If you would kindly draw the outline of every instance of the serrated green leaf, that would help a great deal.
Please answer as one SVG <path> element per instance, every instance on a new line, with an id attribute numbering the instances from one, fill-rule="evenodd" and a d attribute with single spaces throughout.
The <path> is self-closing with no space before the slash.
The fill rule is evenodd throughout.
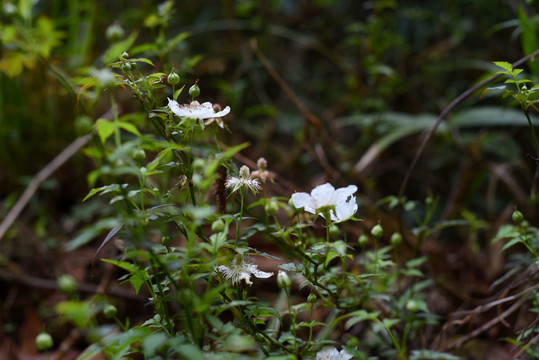
<path id="1" fill-rule="evenodd" d="M 503 61 L 495 61 L 494 64 L 499 67 L 503 68 L 505 70 L 510 73 L 513 71 L 513 67 L 512 66 L 509 62 Z"/>

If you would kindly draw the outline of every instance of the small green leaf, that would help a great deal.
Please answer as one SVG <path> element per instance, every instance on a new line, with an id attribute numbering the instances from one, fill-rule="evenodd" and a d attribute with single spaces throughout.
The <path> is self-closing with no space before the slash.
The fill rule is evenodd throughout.
<path id="1" fill-rule="evenodd" d="M 497 61 L 493 63 L 495 64 L 495 65 L 502 68 L 508 72 L 508 73 L 512 73 L 513 69 L 512 65 L 508 62 L 504 61 Z"/>
<path id="2" fill-rule="evenodd" d="M 101 119 L 98 119 L 95 126 L 101 141 L 104 144 L 108 138 L 109 137 L 114 133 L 115 128 L 114 123 L 108 120 L 100 118 Z"/>
<path id="3" fill-rule="evenodd" d="M 131 58 L 133 59 L 129 59 L 136 62 L 143 62 L 148 64 L 152 66 L 155 66 L 152 61 L 146 58 Z"/>
<path id="4" fill-rule="evenodd" d="M 179 96 L 183 90 L 185 86 L 184 84 L 182 87 L 174 92 L 173 97 L 174 100 L 177 100 Z"/>
<path id="5" fill-rule="evenodd" d="M 137 128 L 132 124 L 125 122 L 118 122 L 118 126 L 123 129 L 138 136 L 142 136 L 141 135 Z"/>

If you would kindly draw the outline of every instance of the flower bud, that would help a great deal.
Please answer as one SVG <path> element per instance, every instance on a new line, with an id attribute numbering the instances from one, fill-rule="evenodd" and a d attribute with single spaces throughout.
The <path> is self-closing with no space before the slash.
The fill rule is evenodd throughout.
<path id="1" fill-rule="evenodd" d="M 524 218 L 523 214 L 519 211 L 515 209 L 513 213 L 512 214 L 512 220 L 517 223 L 521 223 L 522 222 Z"/>
<path id="2" fill-rule="evenodd" d="M 127 72 L 131 71 L 132 67 L 131 63 L 127 62 L 126 62 L 121 65 L 121 67 L 122 71 Z"/>
<path id="3" fill-rule="evenodd" d="M 179 83 L 180 82 L 180 78 L 178 74 L 173 71 L 171 71 L 167 78 L 167 82 L 171 85 L 175 85 Z"/>
<path id="4" fill-rule="evenodd" d="M 134 149 L 131 153 L 132 158 L 138 161 L 141 161 L 145 159 L 146 155 L 145 151 L 142 149 Z"/>
<path id="5" fill-rule="evenodd" d="M 358 338 L 354 336 L 350 336 L 347 340 L 346 345 L 351 348 L 355 348 L 359 346 L 360 344 L 360 342 Z"/>
<path id="6" fill-rule="evenodd" d="M 86 134 L 92 131 L 93 129 L 93 122 L 91 118 L 89 116 L 85 115 L 80 115 L 75 119 L 74 124 L 75 131 L 80 135 Z"/>
<path id="7" fill-rule="evenodd" d="M 50 334 L 43 332 L 36 337 L 35 342 L 36 346 L 39 351 L 45 351 L 53 347 L 53 340 Z"/>
<path id="8" fill-rule="evenodd" d="M 414 300 L 415 299 L 411 299 L 407 301 L 405 306 L 407 310 L 411 312 L 415 312 L 419 311 L 419 305 L 418 301 Z"/>
<path id="9" fill-rule="evenodd" d="M 108 318 L 113 318 L 117 313 L 117 307 L 111 304 L 106 304 L 103 310 L 103 314 Z"/>
<path id="10" fill-rule="evenodd" d="M 277 202 L 273 200 L 271 200 L 265 204 L 264 208 L 267 215 L 271 216 L 278 212 L 279 206 Z"/>
<path id="11" fill-rule="evenodd" d="M 260 171 L 265 171 L 267 168 L 267 160 L 263 157 L 262 157 L 257 160 L 257 165 Z"/>
<path id="12" fill-rule="evenodd" d="M 117 23 L 113 23 L 112 25 L 108 26 L 105 33 L 107 40 L 114 43 L 120 41 L 125 36 L 125 32 L 121 25 Z"/>
<path id="13" fill-rule="evenodd" d="M 340 236 L 341 233 L 339 227 L 335 224 L 331 224 L 328 229 L 328 230 L 330 237 L 336 238 L 336 237 Z"/>
<path id="14" fill-rule="evenodd" d="M 217 219 L 219 220 L 216 220 L 212 223 L 211 228 L 214 233 L 218 233 L 222 232 L 226 229 L 226 225 L 224 221 L 221 219 Z"/>
<path id="15" fill-rule="evenodd" d="M 307 299 L 308 303 L 309 303 L 313 304 L 317 302 L 317 296 L 313 293 L 309 294 L 309 295 Z"/>
<path id="16" fill-rule="evenodd" d="M 369 239 L 367 235 L 363 234 L 359 236 L 358 240 L 358 244 L 361 246 L 365 246 L 367 244 Z"/>
<path id="17" fill-rule="evenodd" d="M 246 179 L 250 176 L 250 172 L 249 168 L 245 165 L 244 165 L 240 168 L 239 172 L 239 176 L 244 179 Z"/>
<path id="18" fill-rule="evenodd" d="M 164 235 L 161 239 L 161 242 L 162 244 L 167 246 L 170 245 L 171 241 L 170 237 L 168 235 Z"/>
<path id="19" fill-rule="evenodd" d="M 280 288 L 289 288 L 291 285 L 291 280 L 287 274 L 286 272 L 280 270 L 278 273 L 277 278 L 277 284 L 279 287 Z"/>
<path id="20" fill-rule="evenodd" d="M 189 95 L 192 97 L 198 97 L 200 94 L 200 89 L 198 85 L 198 80 L 197 80 L 194 85 L 190 87 L 189 91 Z"/>
<path id="21" fill-rule="evenodd" d="M 383 229 L 381 225 L 380 224 L 377 224 L 371 229 L 371 233 L 374 237 L 379 238 L 383 235 Z"/>
<path id="22" fill-rule="evenodd" d="M 63 274 L 58 278 L 57 283 L 59 288 L 62 293 L 68 294 L 73 293 L 76 289 L 77 283 L 73 276 L 72 276 L 68 274 Z"/>
<path id="23" fill-rule="evenodd" d="M 393 233 L 390 240 L 392 245 L 397 246 L 399 246 L 402 242 L 403 238 L 401 234 L 398 232 L 394 232 L 396 233 Z"/>
<path id="24" fill-rule="evenodd" d="M 127 52 L 123 52 L 120 56 L 120 59 L 123 60 L 124 60 L 129 57 L 129 54 Z"/>

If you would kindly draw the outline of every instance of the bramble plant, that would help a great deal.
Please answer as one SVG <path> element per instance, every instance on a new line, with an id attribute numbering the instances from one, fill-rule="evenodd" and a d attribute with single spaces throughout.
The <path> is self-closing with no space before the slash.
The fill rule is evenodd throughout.
<path id="1" fill-rule="evenodd" d="M 122 255 L 117 259 L 102 258 L 128 273 L 119 280 L 131 283 L 137 293 L 147 293 L 154 315 L 142 324 L 131 324 L 129 319 L 122 320 L 115 306 L 102 295 L 84 303 L 76 299 L 57 305 L 57 311 L 80 327 L 93 329 L 92 334 L 102 333 L 105 329 L 95 320 L 99 310 L 118 323 L 119 333 L 100 338 L 82 359 L 86 359 L 99 352 L 115 358 L 141 352 L 146 358 L 202 358 L 345 359 L 365 359 L 374 353 L 397 358 L 455 358 L 448 354 L 415 348 L 425 325 L 437 323 L 436 315 L 429 313 L 423 291 L 432 284 L 419 269 L 426 259 L 422 257 L 399 264 L 396 258 L 403 239 L 400 233 L 392 234 L 390 245 L 382 245 L 383 224 L 377 224 L 357 241 L 351 240 L 346 224 L 355 221 L 358 208 L 355 184 L 336 189 L 329 183 L 318 186 L 309 193 L 295 192 L 288 198 L 265 196 L 267 184 L 276 178 L 265 159 L 260 158 L 254 171 L 242 164 L 239 169 L 233 156 L 248 145 L 226 146 L 219 138 L 234 109 L 196 100 L 202 91 L 197 81 L 189 90 L 190 103 L 182 105 L 177 101 L 182 94 L 179 77 L 174 71 L 143 74 L 141 65 L 153 67 L 153 63 L 147 58 L 131 58 L 125 52 L 109 69 L 99 70 L 82 83 L 82 96 L 93 90 L 97 93 L 120 86 L 130 90 L 142 106 L 143 113 L 118 115 L 114 95 L 110 94 L 112 119 L 99 119 L 95 125 L 99 143 L 85 150 L 98 166 L 88 177 L 90 185 L 103 184 L 90 190 L 84 201 L 97 196 L 108 198 L 116 213 L 90 226 L 70 243 L 70 248 L 82 246 L 104 229 L 110 229 L 97 253 L 115 238 L 122 238 Z M 261 240 L 278 244 L 287 259 L 282 259 L 258 249 Z M 257 263 L 263 257 L 278 263 L 277 267 L 260 269 Z M 337 327 L 350 334 L 338 342 L 330 336 Z M 251 288 L 263 285 L 272 291 L 262 293 L 263 298 L 254 297 Z M 372 341 L 359 342 L 368 333 Z M 146 125 L 146 119 L 152 124 L 154 135 Z M 164 78 L 172 88 L 164 87 Z M 89 97 L 93 103 L 98 94 Z"/>
<path id="2" fill-rule="evenodd" d="M 0 11 L 0 90 L 3 188 L 11 194 L 1 200 L 0 212 L 8 214 L 0 224 L 2 284 L 7 284 L 0 321 L 0 348 L 24 358 L 29 347 L 50 359 L 77 356 L 81 359 L 331 359 L 455 359 L 484 356 L 484 349 L 504 350 L 514 358 L 539 358 L 537 315 L 539 311 L 539 230 L 535 219 L 536 185 L 528 198 L 525 187 L 539 176 L 539 144 L 534 127 L 534 110 L 539 112 L 539 65 L 532 60 L 539 55 L 536 17 L 529 17 L 532 7 L 518 9 L 518 22 L 504 22 L 479 52 L 477 38 L 505 13 L 484 0 L 471 7 L 459 0 L 446 9 L 436 2 L 393 1 L 353 2 L 228 1 L 175 8 L 172 0 L 131 3 L 76 1 L 65 7 L 62 1 L 8 0 Z M 476 71 L 452 71 L 489 58 L 503 40 L 502 28 L 512 25 L 522 37 L 525 56 L 514 63 L 494 62 L 497 71 L 449 101 Z M 499 90 L 521 109 L 478 105 L 462 101 L 502 75 L 506 84 L 483 91 Z M 36 167 L 58 155 L 35 176 L 17 202 L 18 190 Z M 529 126 L 533 143 L 521 140 L 520 126 Z M 534 147 L 533 161 L 522 161 L 521 150 Z M 58 169 L 82 149 L 81 157 L 62 170 Z M 412 147 L 425 131 L 411 164 Z M 18 311 L 34 304 L 39 313 Z M 405 172 L 397 197 L 391 195 Z M 18 301 L 21 287 L 32 288 Z M 86 182 L 70 183 L 85 174 Z M 76 135 L 74 143 L 58 153 Z M 28 214 L 20 213 L 27 202 Z"/>

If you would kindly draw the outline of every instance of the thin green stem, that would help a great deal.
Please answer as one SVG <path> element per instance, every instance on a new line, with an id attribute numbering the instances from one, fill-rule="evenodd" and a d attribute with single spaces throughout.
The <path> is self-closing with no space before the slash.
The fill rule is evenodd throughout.
<path id="1" fill-rule="evenodd" d="M 310 322 L 309 331 L 309 335 L 307 343 L 307 349 L 309 349 L 311 345 L 312 338 L 313 332 L 313 326 L 312 324 L 313 320 L 313 316 L 314 304 L 312 303 L 310 303 Z"/>
<path id="2" fill-rule="evenodd" d="M 244 205 L 244 189 L 242 186 L 240 189 L 240 194 L 241 198 L 240 203 L 240 209 L 239 216 L 236 220 L 236 232 L 235 243 L 235 247 L 237 247 L 238 242 L 240 235 L 241 222 L 243 217 Z"/>
<path id="3" fill-rule="evenodd" d="M 527 119 L 531 132 L 535 148 L 536 152 L 536 159 L 539 159 L 539 144 L 531 119 L 529 115 L 529 111 L 526 109 L 525 108 L 524 113 Z"/>

